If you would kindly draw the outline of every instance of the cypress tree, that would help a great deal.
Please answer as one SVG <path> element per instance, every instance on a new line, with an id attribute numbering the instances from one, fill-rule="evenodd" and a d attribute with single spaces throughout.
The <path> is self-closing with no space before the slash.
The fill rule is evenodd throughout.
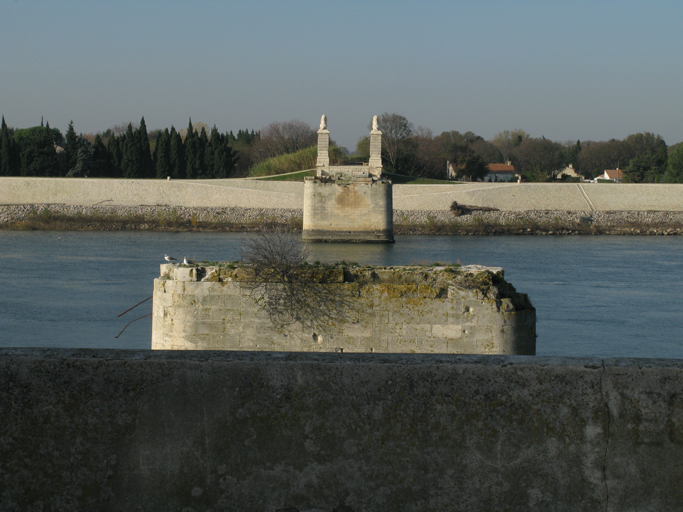
<path id="1" fill-rule="evenodd" d="M 209 169 L 207 168 L 206 155 L 207 150 L 209 143 L 208 137 L 206 131 L 203 126 L 199 136 L 197 139 L 197 149 L 196 160 L 197 176 L 201 178 L 210 178 Z"/>
<path id="2" fill-rule="evenodd" d="M 217 178 L 227 178 L 231 176 L 234 171 L 238 158 L 238 152 L 231 147 L 226 137 L 220 147 L 220 158 L 217 157 L 214 166 L 214 173 Z"/>
<path id="3" fill-rule="evenodd" d="M 73 168 L 68 172 L 67 177 L 86 177 L 91 174 L 94 166 L 94 149 L 90 143 L 85 138 L 79 138 L 79 146 L 77 162 L 74 168 Z"/>
<path id="4" fill-rule="evenodd" d="M 207 172 L 207 177 L 211 178 L 215 178 L 215 159 L 221 145 L 222 141 L 225 137 L 219 133 L 216 126 L 214 125 L 211 131 L 211 133 L 205 156 L 205 160 Z"/>
<path id="5" fill-rule="evenodd" d="M 170 142 L 170 153 L 171 177 L 175 179 L 185 178 L 185 165 L 184 150 L 182 140 L 182 138 L 172 125 L 169 136 Z"/>
<path id="6" fill-rule="evenodd" d="M 12 163 L 13 138 L 10 137 L 9 130 L 7 126 L 3 114 L 2 118 L 2 122 L 0 130 L 0 175 L 5 176 L 9 176 L 14 175 Z"/>
<path id="7" fill-rule="evenodd" d="M 152 162 L 149 139 L 144 116 L 141 119 L 140 126 L 137 132 L 140 161 L 140 177 L 153 177 L 156 175 Z"/>
<path id="8" fill-rule="evenodd" d="M 192 125 L 191 118 L 190 119 L 184 143 L 185 165 L 186 165 L 185 174 L 187 179 L 193 179 L 197 177 L 196 158 L 197 160 L 197 145 L 196 136 Z"/>
<path id="9" fill-rule="evenodd" d="M 106 177 L 111 175 L 110 162 L 108 150 L 105 146 L 99 133 L 98 132 L 93 143 L 93 168 L 91 172 L 91 176 Z"/>
<path id="10" fill-rule="evenodd" d="M 141 173 L 140 165 L 141 159 L 141 152 L 139 143 L 139 139 L 133 131 L 131 123 L 129 123 L 125 136 L 125 140 L 123 144 L 122 152 L 123 154 L 121 168 L 122 166 L 123 176 L 128 179 L 141 178 Z"/>
<path id="11" fill-rule="evenodd" d="M 66 162 L 66 173 L 76 166 L 79 147 L 79 140 L 74 128 L 73 120 L 71 120 L 68 126 L 67 131 L 65 136 L 66 140 L 65 154 Z"/>
<path id="12" fill-rule="evenodd" d="M 108 139 L 107 150 L 109 157 L 109 176 L 114 177 L 121 177 L 123 174 L 121 166 L 122 162 L 122 156 L 121 137 L 118 138 L 113 135 Z"/>
<path id="13" fill-rule="evenodd" d="M 170 140 L 170 134 L 167 128 L 159 137 L 157 141 L 155 153 L 156 159 L 156 178 L 160 179 L 164 179 L 172 174 L 171 163 Z"/>

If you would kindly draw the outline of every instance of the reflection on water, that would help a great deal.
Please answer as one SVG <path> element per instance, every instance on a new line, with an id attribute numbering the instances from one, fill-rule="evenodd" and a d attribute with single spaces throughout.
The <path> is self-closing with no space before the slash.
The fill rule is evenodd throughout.
<path id="1" fill-rule="evenodd" d="M 503 267 L 508 280 L 520 291 L 529 294 L 537 310 L 538 355 L 683 358 L 683 331 L 679 285 L 683 267 L 683 237 L 552 237 L 398 236 L 395 244 L 310 244 L 311 259 L 323 262 L 342 261 L 386 265 L 426 264 L 455 262 Z M 131 325 L 117 341 L 114 337 L 129 320 L 151 313 L 151 300 L 119 319 L 117 315 L 152 294 L 152 281 L 157 275 L 165 253 L 196 260 L 221 261 L 237 259 L 239 246 L 245 234 L 104 232 L 0 232 L 0 252 L 4 269 L 0 289 L 0 346 L 150 348 L 151 318 L 145 318 Z"/>

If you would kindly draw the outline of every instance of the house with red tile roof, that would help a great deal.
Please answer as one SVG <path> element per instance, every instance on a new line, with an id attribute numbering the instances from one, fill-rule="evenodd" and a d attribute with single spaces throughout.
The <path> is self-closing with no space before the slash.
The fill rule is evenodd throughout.
<path id="1" fill-rule="evenodd" d="M 496 181 L 500 182 L 502 181 L 506 182 L 513 178 L 519 177 L 515 170 L 514 166 L 509 161 L 503 164 L 501 163 L 496 163 L 488 164 L 488 172 L 483 181 Z"/>
<path id="2" fill-rule="evenodd" d="M 488 172 L 484 177 L 482 181 L 486 182 L 490 181 L 507 182 L 512 178 L 518 178 L 519 176 L 516 172 L 514 167 L 509 160 L 508 162 L 504 164 L 496 163 L 487 165 Z M 449 179 L 455 179 L 457 173 L 454 164 L 448 162 L 448 173 Z"/>
<path id="3" fill-rule="evenodd" d="M 623 175 L 622 170 L 618 169 L 604 170 L 604 173 L 596 178 L 596 180 L 609 180 L 613 181 L 617 183 L 621 183 L 623 179 Z"/>

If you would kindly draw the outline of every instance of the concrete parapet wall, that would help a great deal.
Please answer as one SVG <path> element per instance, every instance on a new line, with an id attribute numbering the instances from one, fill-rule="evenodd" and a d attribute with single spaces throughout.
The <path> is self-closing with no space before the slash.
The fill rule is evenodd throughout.
<path id="1" fill-rule="evenodd" d="M 272 512 L 289 506 L 301 512 L 358 512 L 472 510 L 572 511 L 577 510 L 678 510 L 683 500 L 683 361 L 568 359 L 510 357 L 354 354 L 311 354 L 15 349 L 0 349 L 0 508 L 4 511 L 57 510 L 254 510 Z"/>
<path id="2" fill-rule="evenodd" d="M 455 270 L 426 267 L 359 268 L 344 271 L 340 268 L 310 270 L 321 273 L 323 284 L 312 282 L 305 287 L 322 287 L 321 300 L 347 297 L 342 310 L 330 309 L 340 314 L 321 328 L 305 327 L 299 322 L 284 327 L 274 325 L 258 296 L 254 296 L 248 278 L 240 282 L 241 269 L 209 267 L 199 269 L 166 264 L 161 266 L 161 278 L 154 281 L 152 350 L 232 350 L 346 352 L 498 354 L 535 355 L 536 321 L 535 310 L 524 294 L 518 294 L 513 287 L 504 281 L 502 269 L 471 266 Z M 198 282 L 199 274 L 205 277 Z"/>

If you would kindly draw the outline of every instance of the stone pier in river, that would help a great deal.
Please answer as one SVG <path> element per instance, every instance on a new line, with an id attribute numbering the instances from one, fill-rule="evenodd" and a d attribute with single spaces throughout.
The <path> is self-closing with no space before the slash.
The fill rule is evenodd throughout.
<path id="1" fill-rule="evenodd" d="M 394 242 L 393 227 L 393 201 L 391 181 L 382 176 L 381 141 L 382 133 L 378 127 L 376 115 L 373 119 L 372 131 L 370 133 L 370 162 L 359 165 L 331 166 L 329 156 L 329 133 L 326 116 L 323 115 L 318 133 L 317 176 L 306 178 L 304 186 L 303 228 L 302 240 L 309 242 L 345 242 L 390 243 Z"/>
<path id="2" fill-rule="evenodd" d="M 254 283 L 250 269 L 227 264 L 202 267 L 190 267 L 163 263 L 160 277 L 154 281 L 152 348 L 164 350 L 239 350 L 262 351 L 418 353 L 534 355 L 536 342 L 536 313 L 527 296 L 516 292 L 515 288 L 504 280 L 503 269 L 477 266 L 406 267 L 306 266 L 292 292 L 298 296 L 282 294 L 282 283 Z M 267 301 L 277 294 L 276 301 Z"/>

